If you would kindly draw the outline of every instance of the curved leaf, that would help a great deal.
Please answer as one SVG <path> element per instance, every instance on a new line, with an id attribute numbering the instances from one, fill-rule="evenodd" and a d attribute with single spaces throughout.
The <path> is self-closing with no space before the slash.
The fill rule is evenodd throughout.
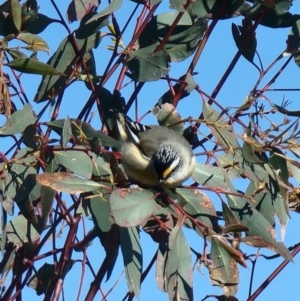
<path id="1" fill-rule="evenodd" d="M 55 159 L 56 159 L 58 164 L 60 164 L 71 171 L 72 172 L 78 175 L 85 177 L 91 177 L 92 172 L 93 168 L 93 164 L 90 158 L 84 151 L 76 150 L 67 150 L 65 151 L 54 151 Z"/>
<path id="2" fill-rule="evenodd" d="M 140 239 L 138 229 L 139 228 L 133 227 L 131 228 L 120 228 L 120 237 L 121 249 L 123 256 L 124 266 L 128 289 L 130 293 L 134 293 L 139 300 L 140 293 L 140 289 L 142 269 L 142 251 L 140 243 Z"/>
<path id="3" fill-rule="evenodd" d="M 104 187 L 105 186 L 93 181 L 88 180 L 80 178 L 70 174 L 63 172 L 58 173 L 48 173 L 38 174 L 36 177 L 37 180 L 41 185 L 48 186 L 57 191 L 61 191 L 72 194 L 79 193 L 87 192 L 95 190 L 95 189 Z"/>
<path id="4" fill-rule="evenodd" d="M 39 61 L 34 59 L 26 58 L 18 58 L 20 59 L 15 59 L 7 63 L 7 67 L 8 66 L 18 71 L 30 74 L 47 75 L 58 75 L 65 76 L 63 73 L 54 68 L 50 65 Z"/>
<path id="5" fill-rule="evenodd" d="M 30 46 L 30 50 L 37 51 L 44 51 L 48 53 L 49 53 L 49 47 L 47 43 L 43 39 L 36 35 L 29 33 L 20 33 L 16 38 L 23 41 L 24 42 Z"/>
<path id="6" fill-rule="evenodd" d="M 18 215 L 10 220 L 10 221 L 6 226 L 6 234 L 9 241 L 13 243 L 19 247 L 21 247 L 26 243 L 30 242 L 34 242 L 38 240 L 40 236 L 38 232 L 36 230 L 23 215 Z"/>
<path id="7" fill-rule="evenodd" d="M 111 210 L 115 220 L 117 224 L 123 227 L 131 227 L 139 225 L 152 215 L 154 208 L 155 203 L 153 194 L 147 190 L 144 190 L 140 188 L 135 188 L 133 189 L 117 189 L 111 194 L 110 198 Z"/>
<path id="8" fill-rule="evenodd" d="M 226 172 L 223 168 L 216 166 L 211 165 L 203 164 L 197 162 L 196 165 L 194 173 L 192 175 L 192 179 L 201 185 L 207 187 L 228 190 L 228 188 L 232 186 L 231 181 L 228 176 Z"/>
<path id="9" fill-rule="evenodd" d="M 72 22 L 81 20 L 91 9 L 92 8 L 98 8 L 99 4 L 100 4 L 100 0 L 72 0 L 69 5 L 67 11 L 66 16 L 69 22 L 72 23 Z"/>
<path id="10" fill-rule="evenodd" d="M 68 36 L 62 40 L 58 48 L 51 58 L 48 60 L 47 64 L 51 66 L 57 70 L 60 75 L 65 74 L 66 76 L 45 75 L 42 79 L 40 84 L 36 95 L 34 101 L 38 103 L 44 101 L 54 98 L 66 85 L 66 81 L 73 71 L 72 65 L 76 60 L 79 54 L 75 51 L 71 41 L 71 38 Z M 97 32 L 86 39 L 75 39 L 79 50 L 79 52 L 82 56 L 87 52 L 93 48 L 97 48 L 100 43 L 101 39 L 101 32 Z"/>
<path id="11" fill-rule="evenodd" d="M 32 109 L 32 106 L 26 103 L 22 109 L 15 112 L 11 115 L 11 116 L 0 129 L 0 135 L 11 135 L 19 133 L 25 130 L 25 128 L 31 124 L 34 124 L 36 121 L 36 116 Z"/>
<path id="12" fill-rule="evenodd" d="M 223 287 L 230 288 L 231 292 L 229 295 L 235 295 L 237 289 L 237 285 L 239 282 L 239 272 L 236 260 L 226 251 L 223 244 L 219 240 L 216 236 L 212 236 L 211 241 L 211 253 L 210 251 L 211 258 L 210 277 L 213 284 L 219 286 Z"/>
<path id="13" fill-rule="evenodd" d="M 131 53 L 130 55 L 130 59 L 127 63 L 129 70 L 130 68 L 132 78 L 133 78 L 137 81 L 145 82 L 148 81 L 154 81 L 160 79 L 160 77 L 168 74 L 169 70 L 169 58 L 168 54 L 166 50 L 161 50 L 154 53 L 155 47 L 151 46 L 149 47 L 140 49 Z"/>
<path id="14" fill-rule="evenodd" d="M 89 145 L 95 138 L 99 138 L 101 140 L 101 144 L 104 146 L 116 147 L 120 148 L 122 143 L 114 139 L 100 131 L 96 130 L 88 123 L 78 119 L 70 119 L 72 127 L 72 133 L 75 139 L 76 143 L 83 145 Z M 57 133 L 62 136 L 62 134 L 65 122 L 65 118 L 49 122 L 46 124 Z"/>
<path id="15" fill-rule="evenodd" d="M 230 208 L 239 221 L 249 229 L 248 235 L 261 237 L 268 245 L 268 247 L 276 252 L 285 258 L 286 260 L 293 261 L 293 257 L 290 255 L 289 251 L 283 244 L 276 241 L 276 234 L 274 229 L 270 223 L 266 220 L 264 216 L 260 213 L 249 203 L 243 198 L 230 195 L 226 195 Z"/>
<path id="16" fill-rule="evenodd" d="M 18 31 L 20 31 L 22 23 L 21 10 L 21 6 L 19 0 L 11 0 L 12 17 L 13 17 L 14 24 Z"/>
<path id="17" fill-rule="evenodd" d="M 170 249 L 166 264 L 166 274 L 167 290 L 170 300 L 176 300 L 178 295 L 180 300 L 193 300 L 193 271 L 191 250 L 182 230 L 177 223 L 177 225 L 174 228 L 170 234 L 169 239 L 169 249 Z"/>

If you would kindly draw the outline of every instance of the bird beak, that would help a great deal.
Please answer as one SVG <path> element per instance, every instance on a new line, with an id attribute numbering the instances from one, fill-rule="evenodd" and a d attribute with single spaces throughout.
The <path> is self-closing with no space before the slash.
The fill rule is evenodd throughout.
<path id="1" fill-rule="evenodd" d="M 159 186 L 163 185 L 165 181 L 164 179 L 159 179 Z"/>

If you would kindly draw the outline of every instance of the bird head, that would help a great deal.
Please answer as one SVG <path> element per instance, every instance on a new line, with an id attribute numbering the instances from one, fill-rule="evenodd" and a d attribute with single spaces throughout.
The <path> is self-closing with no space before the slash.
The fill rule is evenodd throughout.
<path id="1" fill-rule="evenodd" d="M 180 177 L 180 171 L 183 163 L 183 159 L 179 153 L 178 153 L 173 145 L 164 144 L 158 149 L 157 149 L 153 156 L 154 167 L 158 176 L 159 181 L 159 185 L 166 187 L 176 187 L 178 184 L 178 180 Z"/>

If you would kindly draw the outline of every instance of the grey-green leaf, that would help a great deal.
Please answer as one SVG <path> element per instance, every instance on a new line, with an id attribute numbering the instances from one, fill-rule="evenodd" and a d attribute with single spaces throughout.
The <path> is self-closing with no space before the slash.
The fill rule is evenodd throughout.
<path id="1" fill-rule="evenodd" d="M 120 228 L 120 234 L 121 252 L 122 250 L 126 279 L 129 292 L 134 293 L 138 300 L 140 295 L 140 290 L 142 267 L 142 251 L 140 243 L 140 239 L 138 229 L 136 226 L 131 228 Z"/>
<path id="2" fill-rule="evenodd" d="M 196 163 L 195 171 L 194 172 L 192 176 L 193 180 L 197 182 L 203 186 L 211 188 L 215 188 L 227 190 L 228 188 L 232 186 L 231 181 L 228 176 L 228 175 L 224 169 L 220 167 L 200 163 Z"/>
<path id="3" fill-rule="evenodd" d="M 155 202 L 153 193 L 149 192 L 148 190 L 144 190 L 140 188 L 135 188 L 131 189 L 117 189 L 111 194 L 110 198 L 111 210 L 115 220 L 117 224 L 123 227 L 131 227 L 139 225 L 152 215 L 154 208 Z"/>
<path id="4" fill-rule="evenodd" d="M 57 191 L 61 191 L 72 194 L 93 191 L 104 186 L 94 181 L 83 179 L 78 177 L 64 172 L 59 173 L 48 173 L 38 174 L 36 177 L 37 180 L 41 185 L 48 186 Z"/>
<path id="5" fill-rule="evenodd" d="M 64 76 L 64 74 L 56 69 L 49 65 L 34 59 L 26 58 L 18 58 L 20 59 L 15 59 L 7 63 L 7 65 L 11 67 L 11 68 L 24 73 L 42 75 L 59 75 Z"/>
<path id="6" fill-rule="evenodd" d="M 88 123 L 78 119 L 70 119 L 72 127 L 72 133 L 75 139 L 76 143 L 83 145 L 88 145 L 96 138 L 100 138 L 101 142 L 103 146 L 117 147 L 121 148 L 121 142 L 114 139 L 100 131 L 96 130 Z M 47 125 L 57 133 L 62 136 L 63 128 L 65 123 L 65 119 L 60 119 L 54 121 L 48 122 Z"/>
<path id="7" fill-rule="evenodd" d="M 166 50 L 162 50 L 155 52 L 152 46 L 140 49 L 131 53 L 130 55 L 130 59 L 127 64 L 131 72 L 131 76 L 137 81 L 145 82 L 148 81 L 154 81 L 158 80 L 162 76 L 168 75 L 169 69 L 169 58 L 168 54 Z"/>
<path id="8" fill-rule="evenodd" d="M 32 242 L 34 243 L 38 239 L 40 235 L 39 234 L 36 230 L 23 215 L 18 215 L 10 220 L 10 221 L 6 226 L 6 234 L 9 241 L 15 244 L 19 247 L 22 247 L 24 243 Z"/>
<path id="9" fill-rule="evenodd" d="M 259 212 L 248 202 L 244 198 L 230 195 L 227 195 L 228 204 L 230 208 L 235 215 L 242 224 L 249 228 L 248 235 L 252 236 L 256 236 L 260 237 L 268 244 L 269 248 L 273 250 L 282 256 L 289 261 L 293 261 L 293 257 L 291 255 L 289 251 L 283 244 L 276 241 L 276 235 L 275 231 L 273 227 L 260 212 Z"/>
<path id="10" fill-rule="evenodd" d="M 176 300 L 179 295 L 181 300 L 186 300 L 193 301 L 193 271 L 191 251 L 188 243 L 181 228 L 177 224 L 171 232 L 169 238 L 169 249 L 170 249 L 166 264 L 166 272 L 167 290 L 170 300 Z"/>
<path id="11" fill-rule="evenodd" d="M 22 23 L 21 10 L 21 6 L 19 0 L 11 0 L 11 5 L 12 15 L 15 27 L 20 31 Z"/>
<path id="12" fill-rule="evenodd" d="M 93 164 L 90 158 L 84 151 L 78 150 L 67 150 L 65 151 L 54 151 L 55 159 L 57 160 L 58 164 L 60 164 L 74 173 L 81 176 L 86 177 L 91 176 L 93 168 Z"/>
<path id="13" fill-rule="evenodd" d="M 36 116 L 32 109 L 31 105 L 26 103 L 22 109 L 15 112 L 8 118 L 4 125 L 0 128 L 0 135 L 11 135 L 19 133 L 23 131 L 24 131 L 27 126 L 36 122 Z"/>

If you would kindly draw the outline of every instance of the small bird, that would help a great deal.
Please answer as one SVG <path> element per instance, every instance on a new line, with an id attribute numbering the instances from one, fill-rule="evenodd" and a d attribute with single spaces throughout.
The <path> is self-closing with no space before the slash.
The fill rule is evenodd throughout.
<path id="1" fill-rule="evenodd" d="M 138 183 L 148 186 L 160 186 L 164 188 L 174 188 L 186 181 L 192 174 L 195 168 L 196 161 L 190 145 L 186 139 L 171 129 L 165 126 L 155 126 L 152 128 L 133 121 L 127 116 L 119 112 L 113 111 L 117 116 L 117 124 L 120 135 L 124 143 L 121 148 L 122 154 L 122 164 L 125 172 L 128 178 Z"/>

